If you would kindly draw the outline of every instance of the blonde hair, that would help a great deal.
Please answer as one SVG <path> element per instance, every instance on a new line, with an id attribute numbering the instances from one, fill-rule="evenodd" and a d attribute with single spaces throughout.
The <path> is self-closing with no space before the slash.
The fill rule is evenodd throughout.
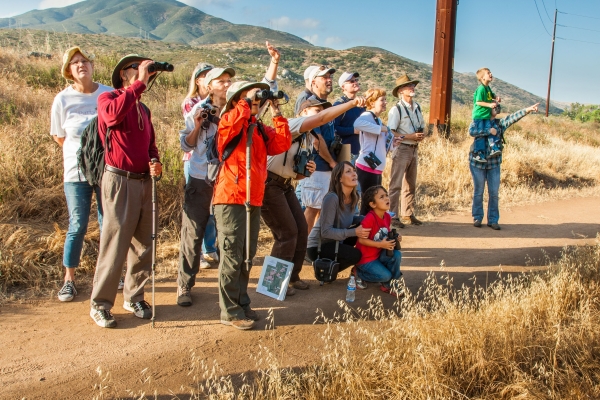
<path id="1" fill-rule="evenodd" d="M 477 70 L 476 75 L 479 82 L 483 83 L 482 80 L 485 72 L 491 72 L 489 68 L 485 67 L 484 67 Z"/>
<path id="2" fill-rule="evenodd" d="M 201 69 L 202 65 L 199 64 L 194 70 L 192 74 L 190 79 L 188 92 L 186 96 L 186 100 L 188 98 L 192 98 L 198 96 L 199 93 L 199 89 L 197 84 L 196 83 L 197 78 L 196 76 L 197 72 Z"/>
<path id="3" fill-rule="evenodd" d="M 382 97 L 386 96 L 386 92 L 385 89 L 379 88 L 376 88 L 372 89 L 368 89 L 364 96 L 366 99 L 366 109 L 371 109 L 376 101 L 381 97 Z"/>

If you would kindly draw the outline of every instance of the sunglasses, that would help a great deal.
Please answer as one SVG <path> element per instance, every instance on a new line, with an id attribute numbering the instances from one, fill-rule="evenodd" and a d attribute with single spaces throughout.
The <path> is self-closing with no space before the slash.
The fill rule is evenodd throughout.
<path id="1" fill-rule="evenodd" d="M 349 80 L 346 82 L 353 83 L 359 83 L 359 79 L 358 78 L 354 78 Z"/>
<path id="2" fill-rule="evenodd" d="M 140 65 L 140 63 L 134 63 L 128 66 L 123 68 L 122 70 L 132 69 L 137 70 L 138 70 L 138 69 Z"/>

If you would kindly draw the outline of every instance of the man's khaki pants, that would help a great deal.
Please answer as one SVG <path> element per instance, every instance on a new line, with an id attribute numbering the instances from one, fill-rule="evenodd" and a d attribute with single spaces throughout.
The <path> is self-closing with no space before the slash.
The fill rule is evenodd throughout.
<path id="1" fill-rule="evenodd" d="M 151 269 L 152 243 L 152 200 L 151 196 L 152 186 L 151 179 L 141 180 L 131 179 L 106 171 L 103 174 L 101 191 L 104 215 L 97 266 L 94 278 L 91 299 L 91 307 L 95 309 L 110 310 L 114 304 L 124 263 L 127 259 L 127 270 L 125 277 L 123 292 L 124 301 L 135 302 L 144 300 L 144 286 L 150 275 Z"/>
<path id="2" fill-rule="evenodd" d="M 250 309 L 250 299 L 247 292 L 250 272 L 245 265 L 246 254 L 245 250 L 246 230 L 246 209 L 244 205 L 232 204 L 219 204 L 214 206 L 214 213 L 217 224 L 219 247 L 221 249 L 219 269 L 219 302 L 221 313 L 221 320 L 229 321 L 233 319 L 245 319 L 245 311 Z M 257 242 L 260 226 L 260 207 L 251 206 L 250 219 L 250 255 L 252 259 L 256 252 Z"/>
<path id="3" fill-rule="evenodd" d="M 418 146 L 412 146 L 400 144 L 394 153 L 391 169 L 391 175 L 389 187 L 390 206 L 390 210 L 395 213 L 398 218 L 411 216 L 414 212 L 414 202 L 416 187 L 418 160 Z"/>

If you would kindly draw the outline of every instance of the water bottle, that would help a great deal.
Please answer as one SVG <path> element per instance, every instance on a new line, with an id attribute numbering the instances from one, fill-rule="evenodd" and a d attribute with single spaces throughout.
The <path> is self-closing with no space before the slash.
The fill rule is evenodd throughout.
<path id="1" fill-rule="evenodd" d="M 355 300 L 356 287 L 355 278 L 352 274 L 348 283 L 347 289 L 346 302 L 354 302 Z"/>

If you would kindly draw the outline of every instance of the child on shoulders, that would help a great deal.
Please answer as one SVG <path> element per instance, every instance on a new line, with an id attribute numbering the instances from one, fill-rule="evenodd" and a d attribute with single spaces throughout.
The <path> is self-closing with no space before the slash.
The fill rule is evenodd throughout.
<path id="1" fill-rule="evenodd" d="M 487 68 L 482 68 L 477 71 L 477 77 L 480 83 L 474 94 L 474 105 L 472 115 L 473 120 L 470 129 L 473 128 L 480 132 L 489 131 L 491 136 L 474 139 L 473 158 L 476 162 L 486 163 L 488 158 L 498 157 L 501 153 L 500 143 L 500 139 L 492 125 L 492 109 L 496 108 L 496 114 L 500 112 L 500 98 L 495 96 L 489 85 L 493 79 L 491 71 Z"/>

